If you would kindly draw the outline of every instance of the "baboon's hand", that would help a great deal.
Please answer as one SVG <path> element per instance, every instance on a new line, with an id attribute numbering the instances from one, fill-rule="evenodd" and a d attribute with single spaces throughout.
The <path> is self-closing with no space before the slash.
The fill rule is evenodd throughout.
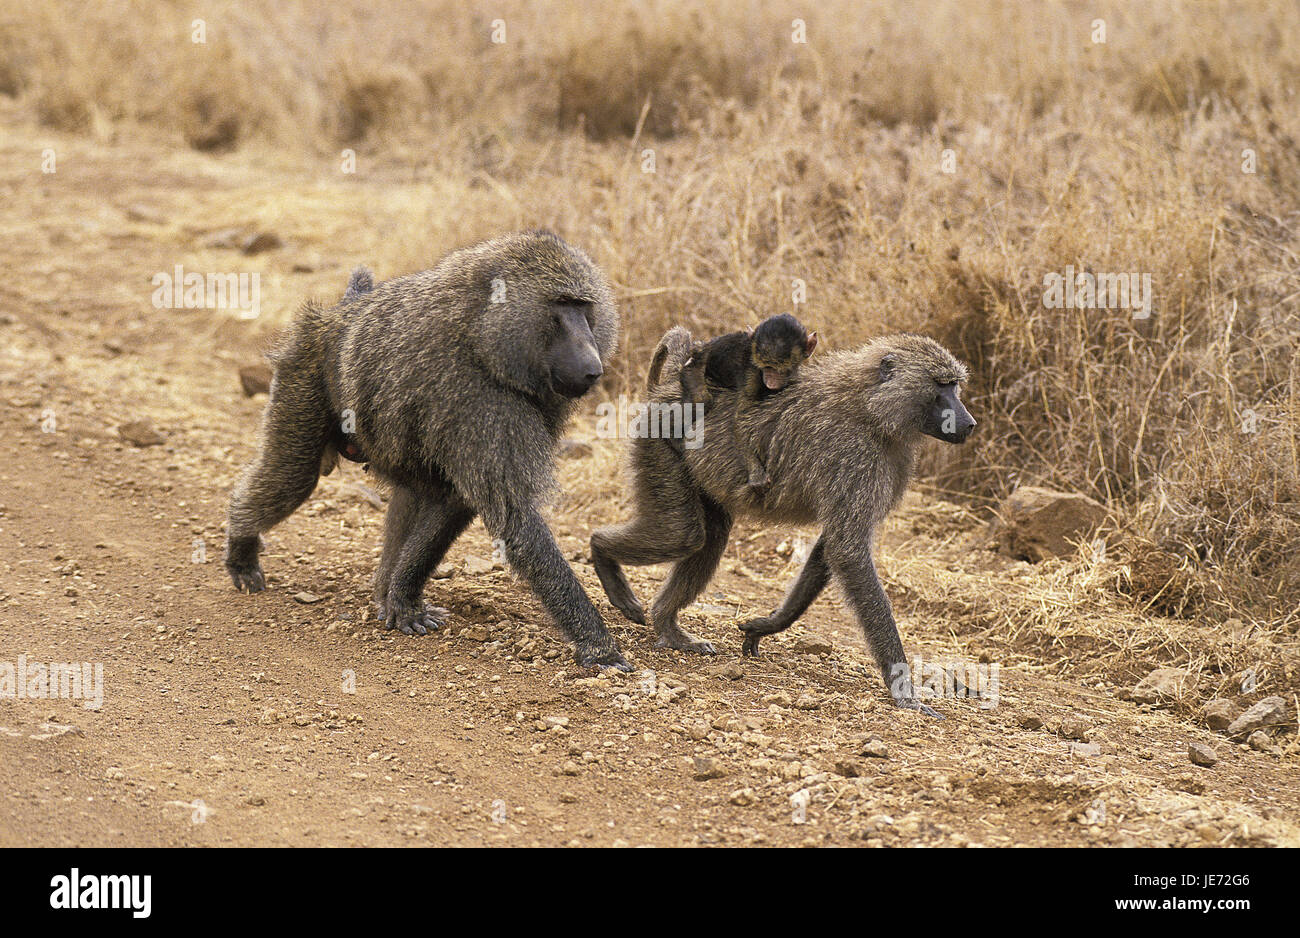
<path id="1" fill-rule="evenodd" d="M 936 719 L 942 720 L 944 717 L 933 709 L 914 698 L 895 698 L 895 703 L 899 708 L 904 709 L 916 710 L 926 715 Z"/>
<path id="2" fill-rule="evenodd" d="M 575 656 L 578 663 L 581 667 L 613 668 L 626 672 L 631 672 L 634 668 L 624 657 L 616 646 L 608 647 L 578 645 L 575 651 Z"/>
<path id="3" fill-rule="evenodd" d="M 769 617 L 750 619 L 742 623 L 738 627 L 744 634 L 742 645 L 742 655 L 748 657 L 759 657 L 759 641 L 763 636 L 784 630 L 780 627 L 775 625 Z"/>
<path id="4" fill-rule="evenodd" d="M 238 564 L 228 562 L 226 566 L 236 589 L 242 592 L 255 593 L 265 590 L 265 578 L 260 564 L 256 562 L 250 564 Z"/>

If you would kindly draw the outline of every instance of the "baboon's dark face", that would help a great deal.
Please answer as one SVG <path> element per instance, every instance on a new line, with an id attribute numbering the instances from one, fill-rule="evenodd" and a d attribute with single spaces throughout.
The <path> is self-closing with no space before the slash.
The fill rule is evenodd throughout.
<path id="1" fill-rule="evenodd" d="M 812 354 L 817 342 L 817 333 L 806 333 L 802 326 L 792 317 L 786 314 L 765 321 L 755 332 L 751 352 L 751 357 L 755 366 L 760 369 L 764 386 L 769 390 L 781 390 L 786 386 L 795 370 Z"/>
<path id="2" fill-rule="evenodd" d="M 935 384 L 935 392 L 922 424 L 922 433 L 946 442 L 957 444 L 964 442 L 976 426 L 976 422 L 960 399 L 960 389 L 957 383 Z"/>
<path id="3" fill-rule="evenodd" d="M 551 388 L 563 397 L 578 398 L 585 394 L 603 374 L 603 368 L 591 327 L 592 303 L 564 299 L 553 303 L 550 339 L 546 358 Z"/>

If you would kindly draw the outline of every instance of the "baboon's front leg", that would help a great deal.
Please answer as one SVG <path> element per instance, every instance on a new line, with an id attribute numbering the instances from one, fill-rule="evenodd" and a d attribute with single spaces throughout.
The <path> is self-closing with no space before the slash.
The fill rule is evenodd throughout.
<path id="1" fill-rule="evenodd" d="M 742 623 L 739 627 L 745 635 L 742 645 L 742 655 L 758 657 L 759 642 L 762 636 L 782 631 L 790 627 L 807 609 L 825 587 L 830 577 L 830 570 L 825 558 L 824 538 L 819 537 L 809 554 L 803 566 L 779 608 L 768 617 L 752 619 Z"/>
<path id="2" fill-rule="evenodd" d="M 701 496 L 704 515 L 704 543 L 696 552 L 678 561 L 652 604 L 651 618 L 657 633 L 656 646 L 694 651 L 705 654 L 716 654 L 716 649 L 712 644 L 681 629 L 676 618 L 680 610 L 696 598 L 713 576 L 727 543 L 732 525 L 732 517 L 723 508 L 706 496 Z"/>
<path id="3" fill-rule="evenodd" d="M 889 601 L 883 589 L 871 558 L 869 532 L 861 538 L 852 538 L 850 543 L 837 545 L 827 551 L 830 567 L 841 585 L 865 635 L 869 647 L 879 666 L 885 683 L 898 707 L 917 710 L 934 718 L 942 716 L 916 698 L 903 648 Z"/>
<path id="4" fill-rule="evenodd" d="M 441 499 L 409 491 L 398 507 L 402 513 L 394 519 L 393 532 L 400 536 L 404 528 L 404 540 L 392 549 L 397 553 L 389 571 L 382 616 L 385 628 L 398 630 L 406 634 L 423 635 L 444 625 L 449 614 L 445 608 L 427 606 L 421 597 L 425 583 L 450 546 L 474 518 L 475 512 L 452 493 Z M 386 542 L 385 555 L 391 548 Z"/>
<path id="5" fill-rule="evenodd" d="M 491 535 L 503 541 L 507 559 L 514 570 L 528 583 L 567 638 L 574 643 L 578 662 L 584 666 L 614 667 L 626 671 L 632 670 L 556 543 L 542 516 L 531 503 L 504 506 L 493 511 L 494 517 L 484 516 Z"/>

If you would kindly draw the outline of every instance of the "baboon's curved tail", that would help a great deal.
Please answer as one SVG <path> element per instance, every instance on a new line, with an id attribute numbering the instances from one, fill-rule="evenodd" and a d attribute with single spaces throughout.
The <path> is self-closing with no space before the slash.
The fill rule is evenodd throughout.
<path id="1" fill-rule="evenodd" d="M 358 266 L 351 274 L 346 290 L 342 298 L 342 302 L 349 302 L 374 289 L 374 280 L 371 272 L 365 266 Z"/>
<path id="2" fill-rule="evenodd" d="M 667 375 L 671 376 L 679 372 L 684 361 L 688 357 L 693 346 L 692 334 L 682 326 L 674 326 L 662 337 L 653 355 L 647 375 L 647 390 L 653 392 L 659 384 L 667 365 Z"/>

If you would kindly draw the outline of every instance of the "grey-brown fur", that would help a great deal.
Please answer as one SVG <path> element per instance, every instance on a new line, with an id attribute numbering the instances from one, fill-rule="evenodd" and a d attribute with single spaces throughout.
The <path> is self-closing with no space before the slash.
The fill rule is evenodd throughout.
<path id="1" fill-rule="evenodd" d="M 755 440 L 756 415 L 751 405 L 763 398 L 782 391 L 796 376 L 801 365 L 812 355 L 817 343 L 817 333 L 809 333 L 798 319 L 787 313 L 769 317 L 752 330 L 724 335 L 694 348 L 680 369 L 680 382 L 685 400 L 707 404 L 713 402 L 709 386 L 735 390 L 734 443 L 745 459 L 748 486 L 761 491 L 770 481 L 765 465 L 765 455 Z"/>
<path id="2" fill-rule="evenodd" d="M 715 402 L 699 448 L 679 451 L 662 439 L 633 440 L 633 468 L 637 516 L 625 524 L 597 530 L 591 540 L 593 562 L 610 601 L 631 620 L 644 623 L 646 616 L 619 565 L 675 561 L 672 571 L 651 606 L 650 617 L 664 644 L 679 642 L 678 612 L 697 596 L 715 572 L 736 513 L 779 524 L 821 524 L 822 532 L 782 605 L 769 616 L 743 623 L 745 653 L 756 654 L 759 637 L 788 628 L 807 608 L 834 574 L 859 622 L 897 704 L 932 712 L 913 697 L 897 627 L 871 558 L 876 528 L 903 497 L 922 435 L 931 432 L 937 403 L 950 400 L 956 407 L 939 412 L 955 419 L 952 442 L 963 440 L 975 423 L 956 398 L 956 386 L 967 379 L 966 368 L 936 341 L 912 334 L 875 339 L 859 349 L 824 355 L 802 367 L 799 381 L 752 406 L 752 431 L 766 455 L 771 484 L 761 494 L 747 487 L 745 456 L 734 445 L 734 392 L 714 388 Z M 676 376 L 692 348 L 691 335 L 679 327 L 667 332 L 654 356 L 652 400 L 673 400 L 681 393 Z M 698 650 L 712 650 L 708 643 L 688 636 Z M 954 385 L 945 398 L 940 385 Z"/>
<path id="3" fill-rule="evenodd" d="M 544 524 L 538 505 L 553 489 L 554 447 L 578 396 L 593 382 L 615 348 L 619 322 L 606 278 L 585 254 L 546 231 L 505 236 L 454 252 L 432 269 L 375 285 L 354 273 L 345 302 L 328 309 L 308 302 L 274 358 L 275 372 L 259 455 L 237 482 L 229 508 L 226 565 L 237 587 L 255 592 L 266 585 L 258 559 L 259 534 L 288 516 L 311 492 L 341 446 L 355 447 L 375 474 L 393 485 L 375 588 L 376 611 L 387 627 L 418 635 L 442 624 L 447 611 L 426 606 L 420 597 L 426 580 L 447 549 L 477 514 L 500 543 L 511 566 L 532 587 L 585 663 L 629 667 Z M 564 382 L 574 366 L 585 372 L 578 388 Z"/>

